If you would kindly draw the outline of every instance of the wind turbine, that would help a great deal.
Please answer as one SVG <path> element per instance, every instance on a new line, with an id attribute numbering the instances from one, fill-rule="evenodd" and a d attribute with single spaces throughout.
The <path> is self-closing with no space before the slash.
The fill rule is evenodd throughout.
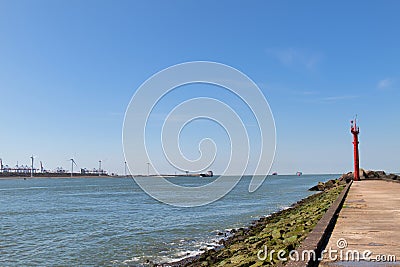
<path id="1" fill-rule="evenodd" d="M 71 179 L 73 175 L 73 169 L 74 163 L 76 167 L 77 165 L 73 158 L 70 159 L 71 163 Z"/>
<path id="2" fill-rule="evenodd" d="M 34 156 L 33 155 L 29 158 L 31 158 L 31 179 L 33 177 L 34 165 L 33 167 L 34 163 Z"/>
<path id="3" fill-rule="evenodd" d="M 102 161 L 100 159 L 99 161 L 99 172 L 98 174 L 100 177 L 102 172 L 101 171 L 101 165 Z"/>

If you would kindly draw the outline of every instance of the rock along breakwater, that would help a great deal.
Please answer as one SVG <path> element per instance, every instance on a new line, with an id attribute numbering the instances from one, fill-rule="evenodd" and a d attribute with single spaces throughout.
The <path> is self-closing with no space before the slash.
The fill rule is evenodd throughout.
<path id="1" fill-rule="evenodd" d="M 197 266 L 265 266 L 282 265 L 287 262 L 278 259 L 278 254 L 266 255 L 265 259 L 259 257 L 259 251 L 268 248 L 268 251 L 285 251 L 287 257 L 290 251 L 296 249 L 312 230 L 323 216 L 345 187 L 345 182 L 337 180 L 322 189 L 325 191 L 310 196 L 292 205 L 289 209 L 283 210 L 253 222 L 249 227 L 239 229 L 230 237 L 225 240 L 221 240 L 221 247 L 216 249 L 207 250 L 202 254 L 193 258 L 184 259 L 178 262 L 158 265 L 159 266 L 188 266 L 192 267 Z"/>

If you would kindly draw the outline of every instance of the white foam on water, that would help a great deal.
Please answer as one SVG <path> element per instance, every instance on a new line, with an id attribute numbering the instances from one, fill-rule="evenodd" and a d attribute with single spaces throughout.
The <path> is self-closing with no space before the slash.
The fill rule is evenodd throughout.
<path id="1" fill-rule="evenodd" d="M 279 209 L 282 210 L 286 210 L 292 208 L 289 206 L 279 206 Z"/>
<path id="2" fill-rule="evenodd" d="M 174 262 L 177 262 L 186 258 L 188 258 L 196 256 L 202 254 L 203 252 L 199 250 L 184 250 L 186 251 L 182 251 L 175 254 L 176 257 L 167 261 L 172 263 Z"/>

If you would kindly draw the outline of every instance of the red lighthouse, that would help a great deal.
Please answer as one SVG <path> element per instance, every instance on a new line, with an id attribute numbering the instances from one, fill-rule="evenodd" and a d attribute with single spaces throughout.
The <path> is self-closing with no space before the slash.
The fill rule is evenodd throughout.
<path id="1" fill-rule="evenodd" d="M 356 119 L 353 121 L 351 121 L 351 132 L 353 135 L 354 153 L 354 181 L 358 181 L 360 180 L 359 171 L 359 153 L 358 146 L 359 142 L 358 140 L 359 128 L 356 123 Z"/>

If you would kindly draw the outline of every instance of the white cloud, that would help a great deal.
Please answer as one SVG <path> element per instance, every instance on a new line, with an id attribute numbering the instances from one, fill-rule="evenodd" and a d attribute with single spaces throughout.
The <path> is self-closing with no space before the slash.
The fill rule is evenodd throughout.
<path id="1" fill-rule="evenodd" d="M 338 95 L 334 96 L 318 97 L 317 98 L 313 97 L 308 98 L 306 101 L 310 103 L 318 103 L 325 104 L 341 102 L 345 101 L 349 101 L 351 100 L 360 98 L 360 96 L 356 95 Z"/>
<path id="2" fill-rule="evenodd" d="M 316 95 L 319 93 L 316 91 L 301 91 L 299 92 L 298 93 L 298 94 L 306 96 Z"/>
<path id="3" fill-rule="evenodd" d="M 285 49 L 267 49 L 267 53 L 272 56 L 279 60 L 280 63 L 286 66 L 292 66 L 299 65 L 304 67 L 308 69 L 314 69 L 318 64 L 321 60 L 322 57 L 320 53 L 313 52 L 309 52 L 293 48 L 287 48 Z"/>
<path id="4" fill-rule="evenodd" d="M 394 82 L 393 79 L 387 78 L 386 79 L 380 80 L 377 85 L 377 88 L 380 89 L 384 89 L 388 88 L 392 86 Z"/>
<path id="5" fill-rule="evenodd" d="M 343 95 L 339 96 L 335 96 L 325 97 L 320 100 L 324 101 L 333 102 L 344 100 L 347 100 L 352 99 L 359 98 L 359 96 L 353 95 Z"/>

